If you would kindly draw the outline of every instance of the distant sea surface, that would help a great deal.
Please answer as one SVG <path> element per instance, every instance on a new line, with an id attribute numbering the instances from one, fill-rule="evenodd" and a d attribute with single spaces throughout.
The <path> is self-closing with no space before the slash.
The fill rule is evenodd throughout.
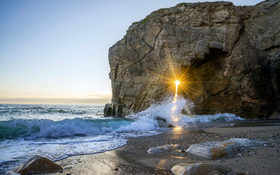
<path id="1" fill-rule="evenodd" d="M 103 112 L 104 106 L 100 105 L 60 105 L 0 104 L 0 174 L 14 174 L 13 170 L 18 166 L 26 161 L 34 155 L 42 155 L 54 160 L 58 160 L 66 158 L 70 156 L 97 153 L 103 152 L 114 149 L 126 144 L 128 137 L 134 137 L 154 135 L 166 130 L 166 128 L 160 128 L 156 118 L 160 117 L 164 119 L 168 124 L 173 122 L 174 115 L 181 117 L 176 121 L 176 125 L 187 127 L 194 123 L 203 123 L 238 120 L 242 119 L 234 114 L 222 114 L 199 116 L 186 116 L 180 115 L 181 110 L 186 106 L 187 101 L 183 99 L 178 99 L 176 103 L 172 102 L 171 100 L 167 100 L 161 104 L 153 105 L 145 111 L 131 115 L 126 118 L 103 117 Z M 176 105 L 176 111 L 172 110 Z"/>

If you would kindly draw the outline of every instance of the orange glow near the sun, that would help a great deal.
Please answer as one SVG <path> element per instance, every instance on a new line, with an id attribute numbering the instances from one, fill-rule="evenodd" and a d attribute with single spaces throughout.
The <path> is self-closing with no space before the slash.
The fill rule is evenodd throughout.
<path id="1" fill-rule="evenodd" d="M 172 52 L 169 50 L 165 50 L 165 52 L 167 67 L 166 65 L 167 70 L 163 71 L 162 66 L 159 66 L 152 69 L 146 69 L 147 73 L 148 73 L 152 76 L 156 77 L 159 79 L 159 83 L 162 83 L 162 87 L 167 90 L 166 94 L 171 95 L 172 95 L 174 99 L 174 93 L 176 97 L 179 96 L 188 97 L 192 96 L 190 95 L 199 91 L 200 90 L 195 88 L 201 83 L 197 81 L 197 74 L 201 74 L 200 73 L 199 71 L 191 71 L 191 66 L 192 68 L 195 63 L 196 62 L 192 62 L 187 65 L 178 64 L 178 61 L 171 56 Z"/>
<path id="2" fill-rule="evenodd" d="M 200 91 L 200 89 L 197 89 L 201 83 L 199 78 L 201 74 L 200 70 L 205 66 L 203 65 L 198 65 L 200 66 L 195 68 L 196 64 L 195 60 L 189 63 L 182 64 L 182 60 L 178 61 L 178 59 L 172 56 L 173 52 L 167 48 L 162 54 L 167 59 L 164 61 L 165 67 L 164 65 L 165 71 L 161 65 L 157 66 L 152 69 L 146 69 L 147 73 L 148 73 L 152 76 L 156 77 L 158 79 L 158 83 L 163 85 L 159 87 L 166 90 L 166 94 L 173 99 L 173 106 L 171 109 L 171 114 L 173 122 L 176 125 L 177 122 L 179 122 L 179 117 L 176 110 L 178 104 L 176 104 L 178 96 L 182 96 L 183 98 L 187 98 L 191 97 L 191 95 L 196 93 Z"/>

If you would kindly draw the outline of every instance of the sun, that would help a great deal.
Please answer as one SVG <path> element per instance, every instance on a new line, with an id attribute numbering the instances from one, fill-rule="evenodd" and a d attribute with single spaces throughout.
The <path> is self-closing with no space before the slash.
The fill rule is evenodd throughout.
<path id="1" fill-rule="evenodd" d="M 178 80 L 176 80 L 175 83 L 176 87 L 177 86 L 182 83 Z"/>

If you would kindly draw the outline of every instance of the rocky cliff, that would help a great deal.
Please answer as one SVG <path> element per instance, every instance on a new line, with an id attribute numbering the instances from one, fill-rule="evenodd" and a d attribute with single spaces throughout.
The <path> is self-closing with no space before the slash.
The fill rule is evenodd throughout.
<path id="1" fill-rule="evenodd" d="M 180 87 L 180 95 L 192 100 L 195 105 L 194 110 L 195 114 L 209 114 L 222 112 L 234 113 L 247 118 L 267 117 L 276 110 L 280 111 L 280 0 L 269 0 L 253 6 L 235 6 L 229 2 L 183 3 L 171 8 L 157 10 L 149 15 L 144 19 L 131 25 L 124 37 L 109 49 L 110 77 L 112 85 L 112 105 L 107 105 L 107 109 L 112 108 L 105 115 L 125 116 L 130 113 L 143 110 L 152 104 L 162 100 L 172 92 L 173 83 L 169 81 L 179 77 L 184 82 Z"/>

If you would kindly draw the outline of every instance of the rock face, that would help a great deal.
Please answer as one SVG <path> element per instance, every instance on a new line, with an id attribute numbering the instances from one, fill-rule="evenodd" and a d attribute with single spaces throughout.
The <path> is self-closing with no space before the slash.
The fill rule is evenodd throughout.
<path id="1" fill-rule="evenodd" d="M 229 2 L 183 3 L 171 8 L 157 10 L 149 15 L 144 19 L 131 25 L 123 39 L 119 41 L 109 49 L 110 76 L 112 87 L 112 109 L 111 114 L 117 116 L 124 116 L 132 112 L 137 112 L 145 109 L 152 104 L 163 100 L 166 96 L 175 94 L 173 90 L 175 77 L 184 82 L 180 86 L 180 95 L 191 99 L 195 105 L 194 110 L 195 114 L 210 114 L 220 112 L 234 113 L 246 118 L 267 117 L 275 111 L 280 111 L 280 15 L 280 0 L 269 0 L 253 6 L 235 6 Z"/>
<path id="2" fill-rule="evenodd" d="M 47 158 L 40 156 L 35 156 L 30 159 L 24 164 L 19 168 L 18 167 L 17 173 L 19 173 L 23 175 L 27 175 L 43 173 L 50 173 L 59 172 L 63 172 L 63 170 L 61 166 L 55 163 Z"/>

